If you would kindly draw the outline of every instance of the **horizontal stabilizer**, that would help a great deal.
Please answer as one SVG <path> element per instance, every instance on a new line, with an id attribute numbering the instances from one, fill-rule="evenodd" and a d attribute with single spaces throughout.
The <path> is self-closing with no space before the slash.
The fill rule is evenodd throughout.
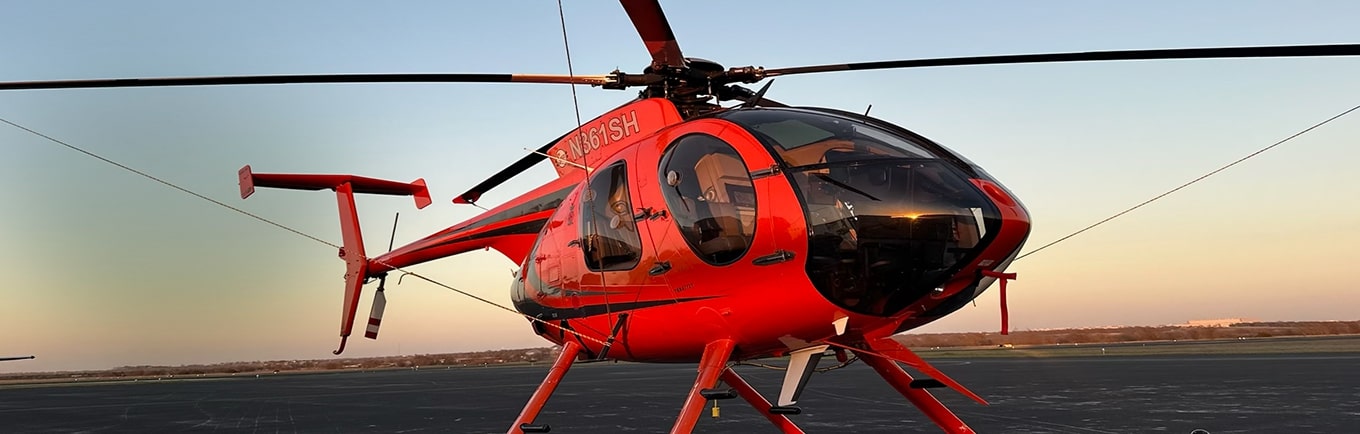
<path id="1" fill-rule="evenodd" d="M 408 195 L 414 197 L 417 208 L 424 208 L 433 202 L 423 178 L 407 183 L 351 175 L 329 174 L 280 174 L 252 173 L 250 166 L 246 165 L 239 172 L 241 198 L 245 199 L 253 193 L 256 186 L 288 189 L 313 190 L 334 189 L 342 184 L 350 184 L 353 193 L 361 193 L 391 195 Z"/>

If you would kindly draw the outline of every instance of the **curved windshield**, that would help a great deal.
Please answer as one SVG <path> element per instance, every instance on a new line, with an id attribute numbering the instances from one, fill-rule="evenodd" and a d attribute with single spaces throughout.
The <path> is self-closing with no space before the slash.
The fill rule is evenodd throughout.
<path id="1" fill-rule="evenodd" d="M 829 300 L 849 310 L 874 315 L 893 315 L 941 286 L 984 249 L 1001 226 L 1000 213 L 951 157 L 927 144 L 878 127 L 839 116 L 801 110 L 763 109 L 728 112 L 721 117 L 745 127 L 783 161 L 784 173 L 800 196 L 808 227 L 809 249 L 806 271 L 813 284 Z"/>
<path id="2" fill-rule="evenodd" d="M 980 253 L 989 232 L 995 232 L 1000 222 L 997 212 L 981 193 L 940 160 L 888 160 L 832 163 L 822 168 L 797 170 L 789 173 L 804 198 L 810 237 L 807 271 L 814 284 L 830 298 L 853 310 L 871 314 L 890 315 L 943 284 L 976 254 Z"/>

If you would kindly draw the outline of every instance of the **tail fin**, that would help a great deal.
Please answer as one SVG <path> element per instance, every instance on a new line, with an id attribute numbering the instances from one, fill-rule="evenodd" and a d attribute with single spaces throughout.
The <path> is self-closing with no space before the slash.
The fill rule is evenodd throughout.
<path id="1" fill-rule="evenodd" d="M 254 174 L 248 165 L 239 170 L 240 189 L 243 200 L 252 194 L 255 187 L 267 187 L 308 190 L 332 189 L 336 192 L 343 244 L 339 251 L 339 257 L 346 262 L 345 289 L 342 305 L 340 329 L 341 342 L 334 354 L 340 354 L 344 350 L 348 337 L 351 333 L 363 285 L 368 277 L 368 259 L 365 252 L 354 200 L 354 193 L 365 193 L 414 196 L 418 209 L 428 206 L 432 201 L 423 179 L 418 179 L 410 183 L 405 183 L 348 175 L 278 174 Z"/>
<path id="2" fill-rule="evenodd" d="M 363 285 L 367 276 L 367 260 L 353 196 L 351 184 L 345 183 L 336 187 L 343 243 L 338 255 L 346 263 L 345 290 L 342 307 L 340 332 L 341 338 L 340 347 L 333 353 L 337 355 L 343 352 L 348 337 L 351 333 Z"/>

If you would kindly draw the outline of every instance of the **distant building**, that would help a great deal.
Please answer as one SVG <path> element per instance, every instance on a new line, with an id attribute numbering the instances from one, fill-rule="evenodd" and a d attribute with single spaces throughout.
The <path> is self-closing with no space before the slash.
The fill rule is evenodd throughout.
<path id="1" fill-rule="evenodd" d="M 1225 318 L 1223 319 L 1215 319 L 1191 320 L 1180 326 L 1185 327 L 1228 327 L 1236 324 L 1248 322 L 1253 322 L 1254 320 L 1242 318 Z"/>

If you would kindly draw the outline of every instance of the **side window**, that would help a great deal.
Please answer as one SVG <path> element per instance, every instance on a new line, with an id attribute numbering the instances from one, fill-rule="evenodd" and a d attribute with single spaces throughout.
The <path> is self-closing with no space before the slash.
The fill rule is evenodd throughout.
<path id="1" fill-rule="evenodd" d="M 691 248 L 699 257 L 710 264 L 723 265 L 736 261 L 745 254 L 754 237 L 756 203 L 753 185 L 748 170 L 737 152 L 728 144 L 712 136 L 696 134 L 683 137 L 672 144 L 662 159 L 659 175 L 665 200 L 674 220 Z"/>
<path id="2" fill-rule="evenodd" d="M 626 168 L 622 161 L 596 173 L 581 194 L 581 243 L 587 268 L 593 271 L 628 270 L 637 266 L 641 254 L 641 240 L 637 232 L 628 192 Z"/>

